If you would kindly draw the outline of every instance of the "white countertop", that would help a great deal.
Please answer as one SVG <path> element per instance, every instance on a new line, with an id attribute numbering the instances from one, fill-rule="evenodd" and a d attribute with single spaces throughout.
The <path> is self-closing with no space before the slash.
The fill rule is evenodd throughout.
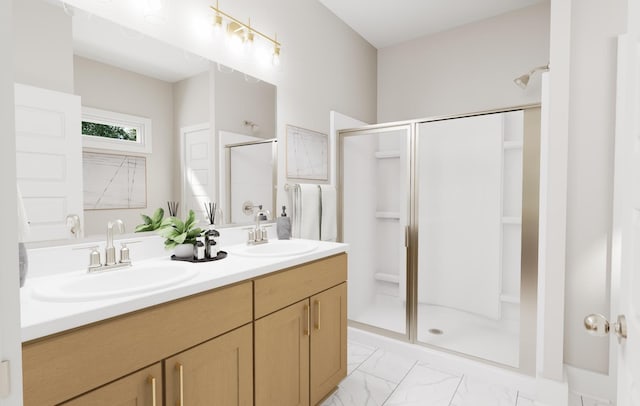
<path id="1" fill-rule="evenodd" d="M 111 298 L 102 300 L 75 302 L 53 302 L 35 299 L 32 295 L 32 289 L 42 284 L 48 284 L 65 275 L 46 276 L 29 279 L 27 284 L 21 290 L 21 313 L 22 341 L 24 342 L 134 311 L 257 277 L 276 271 L 347 251 L 348 244 L 318 241 L 318 247 L 313 251 L 295 256 L 269 257 L 250 257 L 235 255 L 231 252 L 222 260 L 203 263 L 180 262 L 179 263 L 197 270 L 197 275 L 189 280 L 170 287 L 123 297 Z M 173 263 L 167 254 L 163 257 L 136 262 L 136 264 Z M 125 268 L 109 272 L 126 272 Z"/>

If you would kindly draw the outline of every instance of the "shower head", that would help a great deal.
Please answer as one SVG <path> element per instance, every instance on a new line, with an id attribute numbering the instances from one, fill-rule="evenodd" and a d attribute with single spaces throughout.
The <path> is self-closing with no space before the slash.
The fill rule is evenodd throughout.
<path id="1" fill-rule="evenodd" d="M 524 89 L 526 88 L 532 75 L 537 72 L 540 71 L 548 71 L 549 69 L 549 64 L 546 65 L 537 67 L 528 72 L 528 73 L 518 77 L 518 78 L 514 79 L 514 83 L 521 88 Z"/>

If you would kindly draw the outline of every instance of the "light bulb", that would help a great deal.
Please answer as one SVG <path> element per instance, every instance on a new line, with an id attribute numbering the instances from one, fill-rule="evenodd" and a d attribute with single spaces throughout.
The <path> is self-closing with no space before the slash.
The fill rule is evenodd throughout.
<path id="1" fill-rule="evenodd" d="M 280 47 L 279 45 L 275 45 L 274 47 L 272 59 L 272 62 L 274 66 L 279 66 L 280 62 Z"/>
<path id="2" fill-rule="evenodd" d="M 223 22 L 222 17 L 219 13 L 215 13 L 217 14 L 214 17 L 214 29 L 216 33 L 220 33 L 222 30 Z"/>

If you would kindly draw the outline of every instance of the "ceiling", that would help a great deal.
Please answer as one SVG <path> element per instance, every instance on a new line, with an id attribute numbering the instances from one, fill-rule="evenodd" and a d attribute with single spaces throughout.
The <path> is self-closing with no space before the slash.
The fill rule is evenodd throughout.
<path id="1" fill-rule="evenodd" d="M 395 45 L 410 40 L 484 19 L 546 1 L 544 0 L 390 0 L 386 1 L 378 0 L 318 0 L 371 44 L 379 49 Z"/>
<path id="2" fill-rule="evenodd" d="M 72 22 L 72 30 L 74 54 L 144 75 L 172 83 L 208 70 L 211 62 L 206 59 L 129 29 L 81 10 L 74 8 Z"/>

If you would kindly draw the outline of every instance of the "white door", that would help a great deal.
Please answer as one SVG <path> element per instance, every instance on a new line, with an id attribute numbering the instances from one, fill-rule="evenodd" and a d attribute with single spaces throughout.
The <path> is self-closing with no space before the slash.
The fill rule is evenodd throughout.
<path id="1" fill-rule="evenodd" d="M 621 339 L 618 348 L 618 386 L 617 397 L 619 406 L 640 406 L 640 41 L 637 35 L 627 34 L 619 38 L 618 49 L 618 81 L 617 86 L 614 193 L 614 210 L 612 244 L 613 255 L 612 274 L 612 317 L 616 318 L 621 314 L 626 320 L 626 326 L 622 326 L 627 338 Z"/>
<path id="2" fill-rule="evenodd" d="M 208 124 L 203 124 L 181 129 L 183 150 L 183 156 L 182 161 L 183 173 L 182 216 L 186 217 L 190 209 L 194 211 L 198 220 L 204 222 L 207 218 L 205 208 L 205 204 L 209 202 L 214 202 L 215 198 L 214 194 L 215 190 L 214 165 L 214 146 Z"/>
<path id="3" fill-rule="evenodd" d="M 66 219 L 68 215 L 77 215 L 83 225 L 83 200 L 81 130 L 81 105 L 79 96 L 24 85 L 16 84 L 15 89 L 16 166 L 17 178 L 23 199 L 26 216 L 30 223 L 29 241 L 64 239 L 73 237 L 68 227 Z"/>

